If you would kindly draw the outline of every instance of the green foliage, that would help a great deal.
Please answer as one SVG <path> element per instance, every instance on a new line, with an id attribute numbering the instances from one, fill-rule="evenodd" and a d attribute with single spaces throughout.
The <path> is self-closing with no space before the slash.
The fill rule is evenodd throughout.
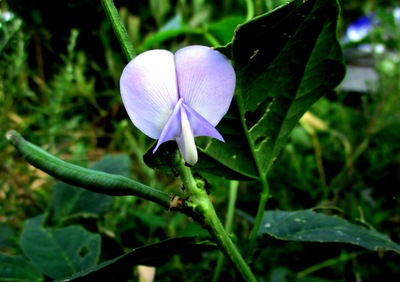
<path id="1" fill-rule="evenodd" d="M 358 16 L 377 9 L 380 23 L 365 43 L 382 44 L 391 52 L 373 54 L 379 79 L 367 93 L 346 93 L 334 88 L 343 76 L 341 49 L 336 37 L 336 22 L 339 12 L 335 1 L 322 0 L 294 1 L 266 15 L 262 15 L 287 1 L 168 1 L 137 1 L 117 8 L 137 53 L 154 48 L 165 48 L 173 51 L 190 44 L 217 46 L 233 60 L 238 76 L 238 88 L 233 106 L 218 127 L 227 143 L 199 139 L 203 153 L 195 167 L 210 185 L 210 197 L 222 219 L 233 220 L 232 237 L 241 251 L 245 252 L 260 200 L 260 177 L 268 174 L 270 194 L 251 261 L 253 271 L 261 281 L 338 281 L 351 280 L 376 281 L 385 272 L 387 281 L 398 281 L 400 259 L 396 252 L 385 252 L 380 249 L 398 251 L 399 183 L 399 85 L 400 77 L 398 25 L 380 1 L 342 1 L 339 33 Z M 146 167 L 142 157 L 153 143 L 136 130 L 127 118 L 118 93 L 118 78 L 126 61 L 98 2 L 85 16 L 85 23 L 99 23 L 88 32 L 79 23 L 62 28 L 58 21 L 51 22 L 37 0 L 30 9 L 34 24 L 22 12 L 10 20 L 0 19 L 0 133 L 4 134 L 9 128 L 19 131 L 31 141 L 63 159 L 94 169 L 131 178 L 170 195 L 188 196 L 174 176 Z M 133 266 L 145 262 L 156 266 L 156 281 L 196 281 L 211 279 L 219 252 L 214 252 L 206 231 L 181 214 L 166 212 L 164 208 L 137 197 L 113 197 L 87 191 L 52 179 L 20 160 L 4 139 L 0 139 L 0 280 L 39 281 L 69 276 L 77 280 L 110 272 L 119 281 L 131 281 L 137 275 Z M 229 179 L 252 180 L 240 182 L 234 213 L 225 215 L 231 182 L 216 175 Z M 339 209 L 343 218 L 310 212 L 315 206 Z M 236 276 L 226 263 L 220 267 L 220 279 L 230 281 Z M 171 171 L 162 154 L 161 165 L 167 173 Z M 89 18 L 96 11 L 101 11 L 101 20 Z M 67 8 L 86 6 L 72 1 Z M 56 38 L 63 42 L 62 48 L 54 44 Z M 297 122 L 306 111 L 309 118 Z M 123 152 L 130 155 L 105 156 Z M 60 11 L 50 11 L 58 19 Z M 368 229 L 351 222 L 362 222 Z M 87 34 L 100 38 L 99 43 Z M 188 237 L 199 234 L 207 238 Z M 337 236 L 338 230 L 347 236 Z"/>
<path id="2" fill-rule="evenodd" d="M 72 274 L 90 267 L 96 264 L 99 258 L 100 250 L 100 236 L 97 234 L 92 234 L 87 231 L 81 226 L 71 226 L 59 229 L 50 230 L 42 226 L 45 216 L 41 215 L 27 221 L 22 232 L 20 241 L 23 251 L 32 264 L 44 274 L 54 279 L 61 278 Z"/>
<path id="3" fill-rule="evenodd" d="M 179 237 L 181 238 L 176 238 L 134 249 L 128 253 L 111 260 L 102 263 L 94 267 L 89 268 L 83 271 L 68 277 L 68 281 L 92 281 L 108 279 L 113 279 L 115 276 L 115 272 L 125 268 L 130 268 L 134 265 L 143 264 L 149 266 L 158 266 L 165 259 L 169 259 L 172 255 L 189 253 L 203 251 L 208 251 L 216 249 L 216 247 L 214 243 L 207 241 L 200 241 L 193 237 Z"/>
<path id="4" fill-rule="evenodd" d="M 344 76 L 344 66 L 341 59 L 341 50 L 336 38 L 336 22 L 338 14 L 334 1 L 312 2 L 294 1 L 271 13 L 257 18 L 238 27 L 233 42 L 226 47 L 232 52 L 232 58 L 237 74 L 236 106 L 239 110 L 232 109 L 219 128 L 226 138 L 228 146 L 213 139 L 205 148 L 204 152 L 223 165 L 245 176 L 257 178 L 261 175 L 265 175 L 283 147 L 292 130 L 309 107 L 339 83 Z M 199 166 L 210 167 L 208 163 L 201 159 Z M 273 44 L 260 38 L 274 38 Z M 218 170 L 212 170 L 218 174 Z"/>
<path id="5" fill-rule="evenodd" d="M 275 211 L 268 211 L 264 214 L 262 226 L 259 231 L 259 234 L 267 234 L 281 240 L 299 241 L 308 242 L 331 242 L 353 244 L 375 251 L 380 249 L 389 250 L 400 252 L 400 246 L 396 244 L 387 237 L 373 230 L 369 230 L 364 227 L 350 223 L 345 220 L 335 216 L 329 216 L 309 210 L 289 212 Z"/>
<path id="6" fill-rule="evenodd" d="M 19 281 L 24 282 L 24 281 L 28 282 L 30 281 L 34 282 L 39 281 L 43 281 L 42 272 L 37 269 L 32 263 L 22 256 L 14 256 L 0 253 L 0 279 L 4 281 Z"/>
<path id="7" fill-rule="evenodd" d="M 54 215 L 56 219 L 62 221 L 75 216 L 98 216 L 108 211 L 112 204 L 114 198 L 108 195 L 93 192 L 69 185 L 63 182 L 58 182 L 53 188 L 53 195 L 52 204 L 53 202 Z M 130 159 L 125 155 L 120 155 L 118 156 L 107 156 L 100 161 L 93 165 L 92 169 L 114 174 L 122 175 L 127 177 L 131 168 Z"/>

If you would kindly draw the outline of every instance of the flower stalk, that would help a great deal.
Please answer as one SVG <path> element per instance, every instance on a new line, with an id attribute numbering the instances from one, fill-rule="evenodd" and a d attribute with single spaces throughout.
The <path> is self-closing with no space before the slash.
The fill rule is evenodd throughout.
<path id="1" fill-rule="evenodd" d="M 257 281 L 250 268 L 243 258 L 238 249 L 234 244 L 217 216 L 213 205 L 208 196 L 205 186 L 204 180 L 194 178 L 190 168 L 186 166 L 184 161 L 181 157 L 181 161 L 177 163 L 175 169 L 178 173 L 185 187 L 188 198 L 185 202 L 182 212 L 187 212 L 191 216 L 207 230 L 229 262 L 243 281 Z"/>

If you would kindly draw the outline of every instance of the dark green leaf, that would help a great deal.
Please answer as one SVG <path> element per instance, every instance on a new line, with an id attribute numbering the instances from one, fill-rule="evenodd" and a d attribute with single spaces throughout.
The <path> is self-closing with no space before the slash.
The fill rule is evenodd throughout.
<path id="1" fill-rule="evenodd" d="M 295 212 L 273 211 L 269 211 L 264 213 L 262 225 L 258 234 L 267 234 L 281 240 L 286 240 L 310 242 L 331 242 L 344 243 L 356 245 L 372 250 L 382 249 L 395 251 L 400 253 L 400 246 L 393 242 L 388 237 L 373 230 L 370 230 L 362 226 L 353 224 L 343 219 L 336 216 L 330 216 L 309 210 L 304 210 Z"/>
<path id="2" fill-rule="evenodd" d="M 43 275 L 27 260 L 22 256 L 13 256 L 5 254 L 0 253 L 0 281 L 18 281 L 22 282 L 27 281 L 25 282 L 43 281 Z"/>
<path id="3" fill-rule="evenodd" d="M 17 236 L 16 231 L 4 224 L 0 224 L 0 249 L 18 249 L 18 243 L 16 238 Z"/>
<path id="4" fill-rule="evenodd" d="M 232 103 L 228 114 L 225 116 L 217 127 L 218 131 L 221 133 L 225 140 L 225 143 L 215 139 L 209 140 L 209 143 L 204 146 L 199 153 L 199 160 L 194 169 L 203 171 L 219 175 L 229 179 L 245 180 L 257 177 L 257 170 L 254 161 L 251 157 L 252 154 L 242 127 L 237 108 L 235 103 Z"/>
<path id="5" fill-rule="evenodd" d="M 82 189 L 78 187 L 61 182 L 59 182 L 54 186 L 53 193 L 53 203 L 55 214 L 55 218 L 60 221 L 72 216 L 80 214 L 90 214 L 95 216 L 108 211 L 111 206 L 113 201 L 113 197 L 108 195 L 97 193 Z M 106 156 L 100 161 L 94 164 L 91 169 L 117 175 L 121 175 L 126 177 L 129 175 L 131 163 L 129 157 L 126 155 L 117 155 L 113 156 Z"/>
<path id="6" fill-rule="evenodd" d="M 42 226 L 44 218 L 43 214 L 27 221 L 22 232 L 20 242 L 25 255 L 29 258 L 33 265 L 43 273 L 52 278 L 55 279 L 71 275 L 77 272 L 92 266 L 96 264 L 98 260 L 100 251 L 100 236 L 89 232 L 79 226 L 71 226 L 64 228 L 51 230 Z"/>
<path id="7" fill-rule="evenodd" d="M 269 13 L 258 17 L 238 27 L 233 42 L 225 48 L 225 53 L 230 47 L 237 76 L 237 87 L 235 97 L 236 106 L 232 106 L 229 115 L 223 120 L 218 128 L 226 140 L 226 144 L 213 140 L 202 149 L 210 158 L 201 166 L 225 166 L 243 175 L 258 178 L 267 172 L 285 143 L 289 135 L 300 119 L 313 103 L 333 89 L 344 77 L 344 69 L 341 48 L 336 37 L 336 31 L 339 8 L 336 0 L 296 0 Z M 256 162 L 259 163 L 260 170 L 257 170 Z"/>
<path id="8" fill-rule="evenodd" d="M 67 278 L 60 280 L 63 281 L 66 279 L 69 281 L 101 281 L 110 280 L 122 269 L 127 267 L 131 268 L 136 265 L 143 264 L 152 266 L 155 260 L 157 266 L 160 259 L 165 259 L 177 254 L 183 254 L 194 253 L 204 251 L 216 250 L 216 245 L 209 241 L 198 241 L 196 237 L 182 237 L 180 238 L 176 238 L 153 244 L 137 248 L 126 254 L 118 257 L 109 261 L 104 262 L 97 266 L 88 269 Z"/>

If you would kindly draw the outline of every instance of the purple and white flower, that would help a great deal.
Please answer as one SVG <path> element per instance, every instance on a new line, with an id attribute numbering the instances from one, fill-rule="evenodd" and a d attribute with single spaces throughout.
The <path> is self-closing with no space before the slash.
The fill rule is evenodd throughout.
<path id="1" fill-rule="evenodd" d="M 120 79 L 120 88 L 123 102 L 129 116 L 136 127 L 148 136 L 158 141 L 153 153 L 166 141 L 175 140 L 184 159 L 189 165 L 193 165 L 197 162 L 198 158 L 194 137 L 199 136 L 209 136 L 224 141 L 223 136 L 214 128 L 227 112 L 234 94 L 236 79 L 234 70 L 230 62 L 225 56 L 209 47 L 201 46 L 189 46 L 179 50 L 174 54 L 165 50 L 153 50 L 145 52 L 134 58 L 124 69 Z"/>

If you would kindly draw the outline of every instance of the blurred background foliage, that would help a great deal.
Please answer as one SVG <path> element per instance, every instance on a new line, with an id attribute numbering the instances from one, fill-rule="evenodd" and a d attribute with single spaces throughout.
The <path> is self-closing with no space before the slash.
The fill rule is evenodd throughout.
<path id="1" fill-rule="evenodd" d="M 0 0 L 0 132 L 3 137 L 8 129 L 16 129 L 29 140 L 61 158 L 83 166 L 90 166 L 107 155 L 123 154 L 129 157 L 122 164 L 131 178 L 171 193 L 180 193 L 179 182 L 173 176 L 149 169 L 141 159 L 153 141 L 144 136 L 131 124 L 121 102 L 118 83 L 121 72 L 126 63 L 99 0 L 69 1 L 19 0 Z M 349 72 L 344 83 L 335 93 L 318 101 L 294 131 L 290 141 L 276 162 L 270 174 L 271 198 L 268 203 L 268 209 L 294 210 L 325 206 L 348 220 L 360 222 L 390 236 L 393 241 L 400 243 L 400 16 L 394 12 L 396 1 L 358 0 L 341 2 L 342 12 L 337 36 L 342 39 Z M 97 209 L 84 213 L 78 211 L 60 219 L 49 202 L 54 203 L 60 184 L 40 171 L 28 165 L 16 155 L 15 150 L 1 137 L 0 147 L 0 251 L 15 255 L 21 252 L 16 242 L 25 220 L 44 212 L 55 213 L 51 225 L 59 227 L 77 223 L 102 236 L 102 259 L 110 259 L 134 247 L 182 235 L 201 233 L 200 227 L 180 214 L 167 213 L 156 205 L 131 197 L 116 198 Z M 121 0 L 115 2 L 137 52 L 158 48 L 174 51 L 184 46 L 195 44 L 219 46 L 230 42 L 236 25 L 255 15 L 262 14 L 287 1 L 275 0 L 218 0 L 147 0 L 137 1 Z M 297 274 L 316 265 L 316 271 L 302 281 L 375 281 L 385 272 L 386 281 L 398 281 L 400 257 L 393 253 L 362 253 L 354 247 L 330 244 L 283 242 L 261 237 L 259 244 L 269 246 L 254 262 L 256 273 L 265 273 L 265 281 L 277 281 L 287 273 Z M 157 281 L 201 281 L 212 272 L 217 256 L 216 252 L 185 257 L 175 257 L 157 269 Z M 250 182 L 240 183 L 234 231 L 239 246 L 243 246 L 251 227 L 252 216 L 258 204 L 258 187 Z M 224 220 L 229 192 L 229 181 L 206 175 L 211 187 L 211 196 L 220 215 Z M 359 41 L 346 40 L 346 29 L 355 19 L 373 13 L 376 20 L 366 36 Z M 232 274 L 227 267 L 223 277 L 230 279 Z M 351 67 L 362 72 L 350 72 Z"/>

